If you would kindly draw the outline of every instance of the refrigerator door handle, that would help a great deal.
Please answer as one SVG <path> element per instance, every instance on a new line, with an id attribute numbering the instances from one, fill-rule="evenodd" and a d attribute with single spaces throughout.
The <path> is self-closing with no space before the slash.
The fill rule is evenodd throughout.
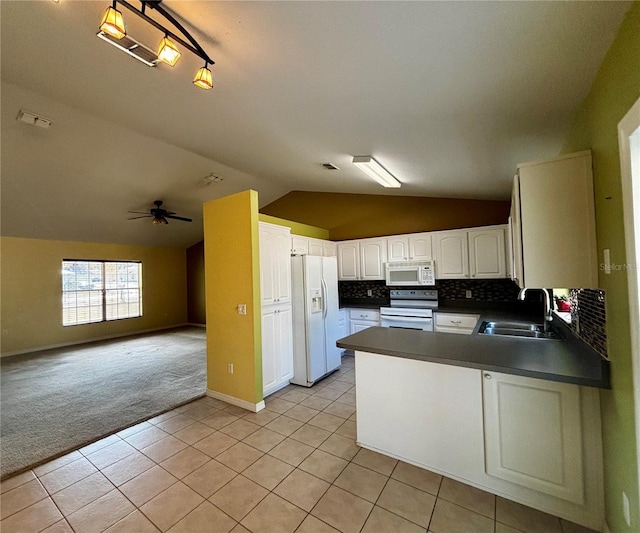
<path id="1" fill-rule="evenodd" d="M 327 304 L 326 300 L 328 292 L 324 278 L 322 280 L 321 278 L 322 295 L 323 317 L 326 318 L 327 314 Z"/>

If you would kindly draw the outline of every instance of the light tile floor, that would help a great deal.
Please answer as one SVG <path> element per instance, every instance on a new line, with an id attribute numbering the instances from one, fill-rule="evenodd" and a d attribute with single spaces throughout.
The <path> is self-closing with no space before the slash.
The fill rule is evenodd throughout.
<path id="1" fill-rule="evenodd" d="M 266 409 L 255 414 L 211 398 L 203 398 L 108 437 L 1 483 L 1 529 L 3 533 L 74 532 L 140 533 L 166 531 L 173 533 L 277 533 L 281 532 L 314 533 L 425 533 L 586 533 L 587 529 L 355 445 L 356 431 L 354 358 L 345 356 L 340 370 L 310 389 L 290 385 L 266 399 Z"/>

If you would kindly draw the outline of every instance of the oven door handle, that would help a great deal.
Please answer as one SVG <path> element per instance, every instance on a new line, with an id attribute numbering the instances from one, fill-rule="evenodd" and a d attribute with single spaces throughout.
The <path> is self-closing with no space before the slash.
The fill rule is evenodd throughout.
<path id="1" fill-rule="evenodd" d="M 396 322 L 406 322 L 423 323 L 427 323 L 432 322 L 432 317 L 406 317 L 390 315 L 381 315 L 381 321 Z"/>

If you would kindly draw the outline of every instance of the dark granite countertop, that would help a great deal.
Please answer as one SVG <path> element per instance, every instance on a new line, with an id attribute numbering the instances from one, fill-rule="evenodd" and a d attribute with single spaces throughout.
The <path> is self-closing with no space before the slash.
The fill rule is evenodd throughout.
<path id="1" fill-rule="evenodd" d="M 397 328 L 372 327 L 339 340 L 336 344 L 341 348 L 452 365 L 461 366 L 600 388 L 609 388 L 609 362 L 576 338 L 566 325 L 556 324 L 559 320 L 554 320 L 554 328 L 563 340 L 533 339 L 477 334 L 481 321 L 498 318 L 514 318 L 513 313 L 464 309 L 457 312 L 480 314 L 480 319 L 472 335 L 436 332 Z"/>

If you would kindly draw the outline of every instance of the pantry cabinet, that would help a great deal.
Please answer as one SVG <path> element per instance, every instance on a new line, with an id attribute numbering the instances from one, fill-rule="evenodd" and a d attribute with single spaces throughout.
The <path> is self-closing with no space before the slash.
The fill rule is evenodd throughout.
<path id="1" fill-rule="evenodd" d="M 287 385 L 293 374 L 293 334 L 291 296 L 291 258 L 292 242 L 289 228 L 264 222 L 259 222 L 259 233 L 261 296 L 262 363 L 263 373 L 263 396 L 268 395 Z"/>

